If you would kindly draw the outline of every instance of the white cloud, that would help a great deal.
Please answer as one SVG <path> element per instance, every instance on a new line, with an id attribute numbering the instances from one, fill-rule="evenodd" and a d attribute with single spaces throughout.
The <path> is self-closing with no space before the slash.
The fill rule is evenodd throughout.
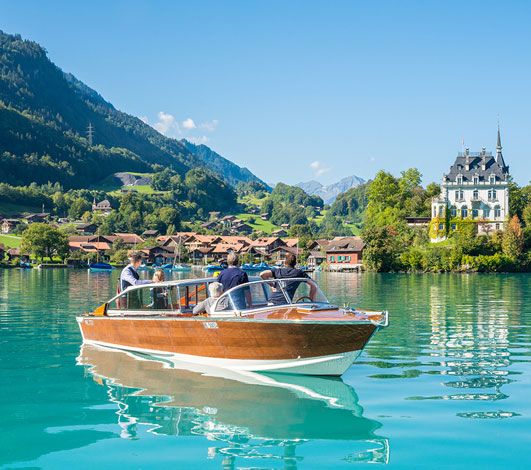
<path id="1" fill-rule="evenodd" d="M 170 134 L 172 130 L 178 130 L 178 125 L 177 125 L 175 117 L 172 115 L 163 111 L 161 111 L 157 114 L 158 120 L 155 124 L 154 122 L 153 127 L 159 132 L 165 135 Z"/>
<path id="2" fill-rule="evenodd" d="M 201 135 L 203 136 L 191 137 L 186 137 L 187 140 L 194 144 L 198 145 L 203 144 L 207 144 L 205 143 L 209 142 L 209 138 L 207 136 Z"/>
<path id="3" fill-rule="evenodd" d="M 181 123 L 182 128 L 186 130 L 191 130 L 196 128 L 197 127 L 195 123 L 192 118 L 188 118 L 184 120 Z"/>
<path id="4" fill-rule="evenodd" d="M 162 134 L 168 137 L 177 138 L 185 138 L 190 141 L 197 144 L 203 144 L 211 140 L 205 135 L 194 135 L 202 132 L 214 132 L 218 126 L 219 120 L 214 120 L 205 121 L 197 125 L 195 121 L 189 117 L 181 121 L 171 114 L 164 111 L 158 111 L 156 121 L 151 123 L 147 116 L 141 116 L 140 120 L 149 125 Z"/>
<path id="5" fill-rule="evenodd" d="M 331 168 L 318 161 L 315 161 L 309 164 L 310 168 L 313 170 L 316 177 L 320 176 L 329 171 L 330 171 Z"/>
<path id="6" fill-rule="evenodd" d="M 206 121 L 200 124 L 199 127 L 200 128 L 209 132 L 213 132 L 217 127 L 219 123 L 220 122 L 216 119 L 210 121 Z"/>

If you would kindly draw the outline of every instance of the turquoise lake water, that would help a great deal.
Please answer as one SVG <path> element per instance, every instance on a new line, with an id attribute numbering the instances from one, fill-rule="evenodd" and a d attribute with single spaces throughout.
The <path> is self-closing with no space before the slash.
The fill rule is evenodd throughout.
<path id="1" fill-rule="evenodd" d="M 319 274 L 318 281 L 329 298 L 336 303 L 390 311 L 391 325 L 373 337 L 364 353 L 339 381 L 325 378 L 251 374 L 246 377 L 207 376 L 121 353 L 82 346 L 75 315 L 90 309 L 109 298 L 114 290 L 116 274 L 93 274 L 79 270 L 36 271 L 0 270 L 0 468 L 101 468 L 254 469 L 349 468 L 372 464 L 394 468 L 531 468 L 531 275 L 435 275 Z"/>

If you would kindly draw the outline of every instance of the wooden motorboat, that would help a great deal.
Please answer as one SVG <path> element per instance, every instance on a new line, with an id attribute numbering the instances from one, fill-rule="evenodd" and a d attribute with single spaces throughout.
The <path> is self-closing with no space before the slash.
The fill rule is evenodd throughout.
<path id="1" fill-rule="evenodd" d="M 215 281 L 212 277 L 203 279 L 181 280 L 131 287 L 90 313 L 77 318 L 84 342 L 125 350 L 157 355 L 172 360 L 245 371 L 265 371 L 315 375 L 341 376 L 352 364 L 375 332 L 389 323 L 387 311 L 373 312 L 339 308 L 330 303 L 312 279 L 266 280 L 253 281 L 231 289 L 214 301 L 209 314 L 193 315 L 192 310 L 197 303 L 207 298 L 208 284 Z"/>

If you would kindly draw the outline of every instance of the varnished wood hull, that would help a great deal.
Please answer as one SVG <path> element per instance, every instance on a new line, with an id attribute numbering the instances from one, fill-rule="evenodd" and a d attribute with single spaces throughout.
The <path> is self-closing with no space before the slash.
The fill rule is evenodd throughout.
<path id="1" fill-rule="evenodd" d="M 79 317 L 78 321 L 85 342 L 123 349 L 150 353 L 178 360 L 241 370 L 260 371 L 275 371 L 316 375 L 341 375 L 352 363 L 362 350 L 377 327 L 370 322 L 338 321 L 289 321 L 253 318 L 214 319 L 207 317 Z"/>

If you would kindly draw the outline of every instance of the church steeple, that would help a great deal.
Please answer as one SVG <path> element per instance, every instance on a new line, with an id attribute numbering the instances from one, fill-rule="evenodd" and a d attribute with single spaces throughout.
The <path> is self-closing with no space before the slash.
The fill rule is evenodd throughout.
<path id="1" fill-rule="evenodd" d="M 499 124 L 498 125 L 497 135 L 496 156 L 496 161 L 498 164 L 502 169 L 506 167 L 503 157 L 502 153 L 501 136 Z"/>

